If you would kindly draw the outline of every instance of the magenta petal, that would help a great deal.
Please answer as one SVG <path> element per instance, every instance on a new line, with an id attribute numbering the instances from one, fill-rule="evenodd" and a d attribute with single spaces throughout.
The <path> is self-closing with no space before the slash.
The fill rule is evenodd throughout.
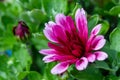
<path id="1" fill-rule="evenodd" d="M 66 20 L 68 24 L 68 31 L 75 31 L 75 27 L 74 22 L 70 16 L 68 16 L 67 15 Z"/>
<path id="2" fill-rule="evenodd" d="M 81 59 L 76 62 L 76 68 L 79 70 L 83 70 L 87 67 L 88 63 L 88 62 L 87 58 L 83 57 Z"/>
<path id="3" fill-rule="evenodd" d="M 95 50 L 99 50 L 100 49 L 105 45 L 106 41 L 105 39 L 101 39 L 97 44 L 95 48 L 93 49 Z"/>
<path id="4" fill-rule="evenodd" d="M 47 38 L 48 39 L 53 42 L 57 42 L 55 35 L 53 34 L 53 30 L 52 29 L 56 24 L 54 22 L 50 21 L 49 22 L 45 24 L 45 29 L 43 30 L 44 34 Z"/>
<path id="5" fill-rule="evenodd" d="M 66 16 L 62 14 L 60 14 L 56 15 L 56 19 L 55 17 L 56 22 L 59 26 L 60 27 L 64 30 L 70 32 L 71 32 L 71 27 L 74 27 L 73 23 L 74 24 L 74 22 L 72 20 L 72 18 L 67 16 L 66 18 Z"/>
<path id="6" fill-rule="evenodd" d="M 52 62 L 56 60 L 55 55 L 48 55 L 44 57 L 43 60 L 46 64 L 47 63 Z"/>
<path id="7" fill-rule="evenodd" d="M 48 29 L 45 29 L 43 30 L 44 34 L 47 38 L 48 39 L 53 42 L 57 42 L 57 41 L 54 35 L 52 30 Z"/>
<path id="8" fill-rule="evenodd" d="M 82 41 L 86 42 L 86 41 L 88 38 L 88 32 L 87 21 L 84 9 L 77 9 L 75 16 L 76 26 L 78 30 L 80 37 L 82 40 Z"/>
<path id="9" fill-rule="evenodd" d="M 91 44 L 95 36 L 94 35 L 90 35 L 90 36 L 87 42 L 86 47 L 86 52 L 89 52 L 91 49 Z"/>
<path id="10" fill-rule="evenodd" d="M 53 49 L 43 49 L 38 52 L 44 55 L 56 54 L 55 53 L 57 52 Z"/>
<path id="11" fill-rule="evenodd" d="M 65 24 L 65 20 L 66 16 L 63 14 L 57 14 L 55 18 L 56 23 L 59 25 L 64 25 Z"/>
<path id="12" fill-rule="evenodd" d="M 59 40 L 66 41 L 67 39 L 65 38 L 67 38 L 64 30 L 58 25 L 56 25 L 53 29 L 54 35 L 56 36 L 57 40 Z"/>
<path id="13" fill-rule="evenodd" d="M 101 24 L 96 25 L 93 29 L 92 28 L 91 34 L 97 35 L 99 32 L 101 28 Z"/>
<path id="14" fill-rule="evenodd" d="M 64 72 L 68 69 L 69 65 L 69 63 L 67 62 L 62 62 L 58 64 L 53 68 L 52 67 L 51 73 L 54 74 L 60 74 Z"/>
<path id="15" fill-rule="evenodd" d="M 108 57 L 107 53 L 100 51 L 94 52 L 95 56 L 96 54 L 96 59 L 100 61 L 104 60 Z"/>
<path id="16" fill-rule="evenodd" d="M 95 54 L 91 54 L 93 53 L 90 54 L 87 56 L 88 62 L 94 62 L 96 58 Z"/>
<path id="17" fill-rule="evenodd" d="M 98 36 L 97 36 L 93 39 L 92 44 L 93 51 L 94 50 L 99 50 L 100 49 L 105 45 L 106 41 L 104 38 L 104 36 L 100 35 Z"/>

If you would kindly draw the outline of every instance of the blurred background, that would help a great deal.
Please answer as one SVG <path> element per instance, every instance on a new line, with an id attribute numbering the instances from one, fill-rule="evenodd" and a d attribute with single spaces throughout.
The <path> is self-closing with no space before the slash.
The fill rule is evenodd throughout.
<path id="1" fill-rule="evenodd" d="M 51 20 L 54 21 L 54 18 L 57 13 L 63 13 L 66 15 L 70 15 L 74 20 L 74 15 L 77 8 L 79 8 L 83 7 L 87 14 L 89 31 L 90 30 L 97 24 L 100 23 L 102 24 L 102 29 L 100 33 L 101 34 L 105 35 L 105 37 L 109 42 L 109 36 L 111 31 L 117 27 L 120 27 L 120 0 L 0 0 L 0 80 L 90 80 L 88 79 L 95 80 L 101 75 L 95 73 L 96 77 L 97 78 L 92 78 L 90 74 L 86 79 L 84 75 L 88 75 L 88 72 L 87 74 L 85 73 L 81 76 L 80 77 L 81 73 L 78 74 L 74 72 L 71 72 L 71 74 L 57 75 L 52 75 L 50 72 L 51 68 L 57 63 L 52 63 L 46 64 L 42 61 L 43 55 L 39 54 L 39 50 L 44 48 L 48 48 L 47 45 L 48 40 L 45 38 L 43 34 L 44 24 Z M 106 70 L 102 75 L 104 75 L 108 73 Z M 72 68 L 68 69 L 72 71 Z M 79 78 L 83 78 L 84 79 L 79 79 Z M 119 75 L 119 71 L 117 74 Z M 100 80 L 102 80 L 101 77 Z M 114 79 L 117 80 L 117 78 Z M 94 75 L 94 70 L 93 73 Z M 73 74 L 75 73 L 76 75 Z"/>

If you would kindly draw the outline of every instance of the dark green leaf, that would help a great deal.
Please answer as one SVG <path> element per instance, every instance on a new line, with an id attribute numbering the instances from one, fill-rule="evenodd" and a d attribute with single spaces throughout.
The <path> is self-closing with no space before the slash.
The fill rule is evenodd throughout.
<path id="1" fill-rule="evenodd" d="M 97 80 L 95 79 L 99 80 L 103 80 L 103 77 L 100 72 L 99 69 L 92 67 L 94 66 L 89 66 L 88 68 L 82 71 L 79 71 L 75 69 L 72 70 L 74 71 L 71 71 L 72 76 L 75 78 L 77 78 L 77 80 Z"/>
<path id="2" fill-rule="evenodd" d="M 106 62 L 102 61 L 96 61 L 94 65 L 94 67 L 103 69 L 108 70 L 112 71 L 111 70 L 109 66 Z"/>

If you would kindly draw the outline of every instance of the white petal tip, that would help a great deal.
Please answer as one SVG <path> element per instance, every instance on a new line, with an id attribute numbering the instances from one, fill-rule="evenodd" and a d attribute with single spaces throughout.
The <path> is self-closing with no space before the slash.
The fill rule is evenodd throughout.
<path id="1" fill-rule="evenodd" d="M 64 72 L 68 69 L 69 65 L 70 64 L 66 62 L 62 62 L 58 64 L 51 70 L 52 75 L 53 74 L 60 74 Z"/>
<path id="2" fill-rule="evenodd" d="M 82 70 L 86 69 L 87 65 L 88 65 L 88 61 L 87 58 L 83 57 L 81 59 L 76 62 L 76 69 L 78 70 Z"/>
<path id="3" fill-rule="evenodd" d="M 96 58 L 97 60 L 102 61 L 108 58 L 108 57 L 107 53 L 100 51 L 96 52 L 95 51 Z"/>

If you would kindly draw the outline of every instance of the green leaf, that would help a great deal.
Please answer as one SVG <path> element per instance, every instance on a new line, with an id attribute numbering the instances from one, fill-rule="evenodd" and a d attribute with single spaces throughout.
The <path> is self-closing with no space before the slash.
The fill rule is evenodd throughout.
<path id="1" fill-rule="evenodd" d="M 77 9 L 83 7 L 78 3 L 77 2 L 75 6 L 72 10 L 72 11 L 73 12 L 68 15 L 72 16 L 73 19 L 75 16 L 76 11 Z"/>
<path id="2" fill-rule="evenodd" d="M 21 13 L 19 17 L 21 18 L 19 19 L 29 23 L 32 22 L 32 19 L 30 15 L 30 11 L 26 11 L 26 12 Z"/>
<path id="3" fill-rule="evenodd" d="M 20 72 L 18 76 L 18 78 L 19 80 L 23 80 L 27 75 L 29 72 L 27 71 L 23 71 L 25 72 Z"/>
<path id="4" fill-rule="evenodd" d="M 5 15 L 7 16 L 2 16 L 1 19 L 1 21 L 5 27 L 9 24 L 14 22 L 14 19 L 10 16 L 9 16 Z"/>
<path id="5" fill-rule="evenodd" d="M 26 68 L 27 71 L 28 69 L 27 70 L 28 66 L 29 64 L 29 68 L 32 62 L 31 58 L 30 53 L 29 54 L 26 46 L 27 45 L 20 43 L 19 43 L 14 47 L 13 51 L 13 55 L 17 61 L 17 62 L 21 62 L 20 63 L 22 67 L 22 68 Z"/>
<path id="6" fill-rule="evenodd" d="M 99 20 L 99 15 L 96 14 L 96 15 L 91 16 L 88 21 L 89 32 L 95 27 Z"/>
<path id="7" fill-rule="evenodd" d="M 120 14 L 120 6 L 115 6 L 111 8 L 109 12 L 110 14 L 115 16 Z"/>
<path id="8" fill-rule="evenodd" d="M 110 49 L 114 50 L 114 52 L 115 58 L 113 58 L 113 62 L 112 65 L 114 69 L 114 71 L 117 71 L 118 70 L 118 66 L 120 66 L 120 44 L 119 46 L 120 40 L 120 28 L 118 27 L 116 28 L 111 32 L 110 36 L 110 40 L 111 46 L 110 44 Z"/>
<path id="9" fill-rule="evenodd" d="M 109 47 L 111 46 L 111 45 L 109 41 L 106 40 L 106 44 L 105 45 L 102 49 L 102 51 L 106 52 L 108 55 L 108 59 L 111 64 L 117 57 L 117 52 Z"/>
<path id="10" fill-rule="evenodd" d="M 43 2 L 44 8 L 46 12 L 49 16 L 54 16 L 58 13 L 66 13 L 67 11 L 67 0 L 42 0 Z"/>
<path id="11" fill-rule="evenodd" d="M 41 10 L 37 9 L 33 9 L 30 14 L 30 15 L 32 18 L 34 23 L 39 23 L 43 22 L 48 18 L 46 16 Z"/>
<path id="12" fill-rule="evenodd" d="M 0 55 L 0 63 L 1 67 L 0 65 L 0 70 L 6 71 L 7 70 L 7 66 L 5 65 L 7 65 L 8 57 L 5 55 Z"/>
<path id="13" fill-rule="evenodd" d="M 100 24 L 102 24 L 102 27 L 99 33 L 100 34 L 101 34 L 105 35 L 109 29 L 110 26 L 108 21 L 104 21 Z"/>
<path id="14" fill-rule="evenodd" d="M 31 34 L 33 35 L 32 39 L 31 39 L 33 43 L 38 50 L 45 48 L 49 48 L 47 47 L 48 41 L 42 33 L 33 33 L 35 34 Z"/>
<path id="15" fill-rule="evenodd" d="M 4 55 L 0 55 L 0 77 L 3 78 L 3 80 L 5 79 L 7 79 L 7 72 L 8 72 L 8 68 L 7 68 L 7 61 L 8 61 L 8 57 Z M 2 80 L 2 79 L 1 80 Z"/>
<path id="16" fill-rule="evenodd" d="M 40 9 L 41 7 L 41 0 L 19 0 L 22 6 L 23 7 L 28 10 L 36 9 Z"/>
<path id="17" fill-rule="evenodd" d="M 21 13 L 19 20 L 21 20 L 25 21 L 28 25 L 32 32 L 34 32 L 38 31 L 39 28 L 43 28 L 40 26 L 39 27 L 40 24 L 45 22 L 47 19 L 47 15 L 46 17 L 45 12 L 44 14 L 41 10 L 37 9 L 32 9 L 34 10 L 28 11 Z"/>
<path id="18" fill-rule="evenodd" d="M 51 74 L 51 69 L 57 64 L 55 63 L 50 63 L 46 65 L 44 75 L 44 79 L 47 80 L 58 80 L 58 77 L 55 75 Z"/>
<path id="19" fill-rule="evenodd" d="M 33 71 L 29 71 L 31 72 L 28 74 L 28 80 L 42 80 L 42 76 L 37 72 Z"/>
<path id="20" fill-rule="evenodd" d="M 6 80 L 7 78 L 7 73 L 6 75 L 5 71 L 0 71 L 0 80 Z"/>
<path id="21" fill-rule="evenodd" d="M 111 42 L 110 48 L 118 52 L 120 52 L 120 28 L 116 27 L 118 28 L 116 28 L 111 32 L 110 37 L 110 44 Z"/>
<path id="22" fill-rule="evenodd" d="M 118 77 L 114 75 L 108 75 L 105 80 L 120 80 L 120 77 Z"/>
<path id="23" fill-rule="evenodd" d="M 106 62 L 102 61 L 97 61 L 94 63 L 94 67 L 103 69 L 108 70 L 110 70 L 111 72 L 111 70 L 109 66 Z"/>
<path id="24" fill-rule="evenodd" d="M 82 71 L 79 71 L 75 69 L 74 68 L 71 72 L 71 75 L 75 78 L 77 78 L 77 80 L 97 80 L 95 79 L 99 80 L 103 80 L 103 77 L 100 72 L 99 69 L 92 67 L 94 66 L 88 66 L 90 67 L 86 67 L 88 68 Z"/>

